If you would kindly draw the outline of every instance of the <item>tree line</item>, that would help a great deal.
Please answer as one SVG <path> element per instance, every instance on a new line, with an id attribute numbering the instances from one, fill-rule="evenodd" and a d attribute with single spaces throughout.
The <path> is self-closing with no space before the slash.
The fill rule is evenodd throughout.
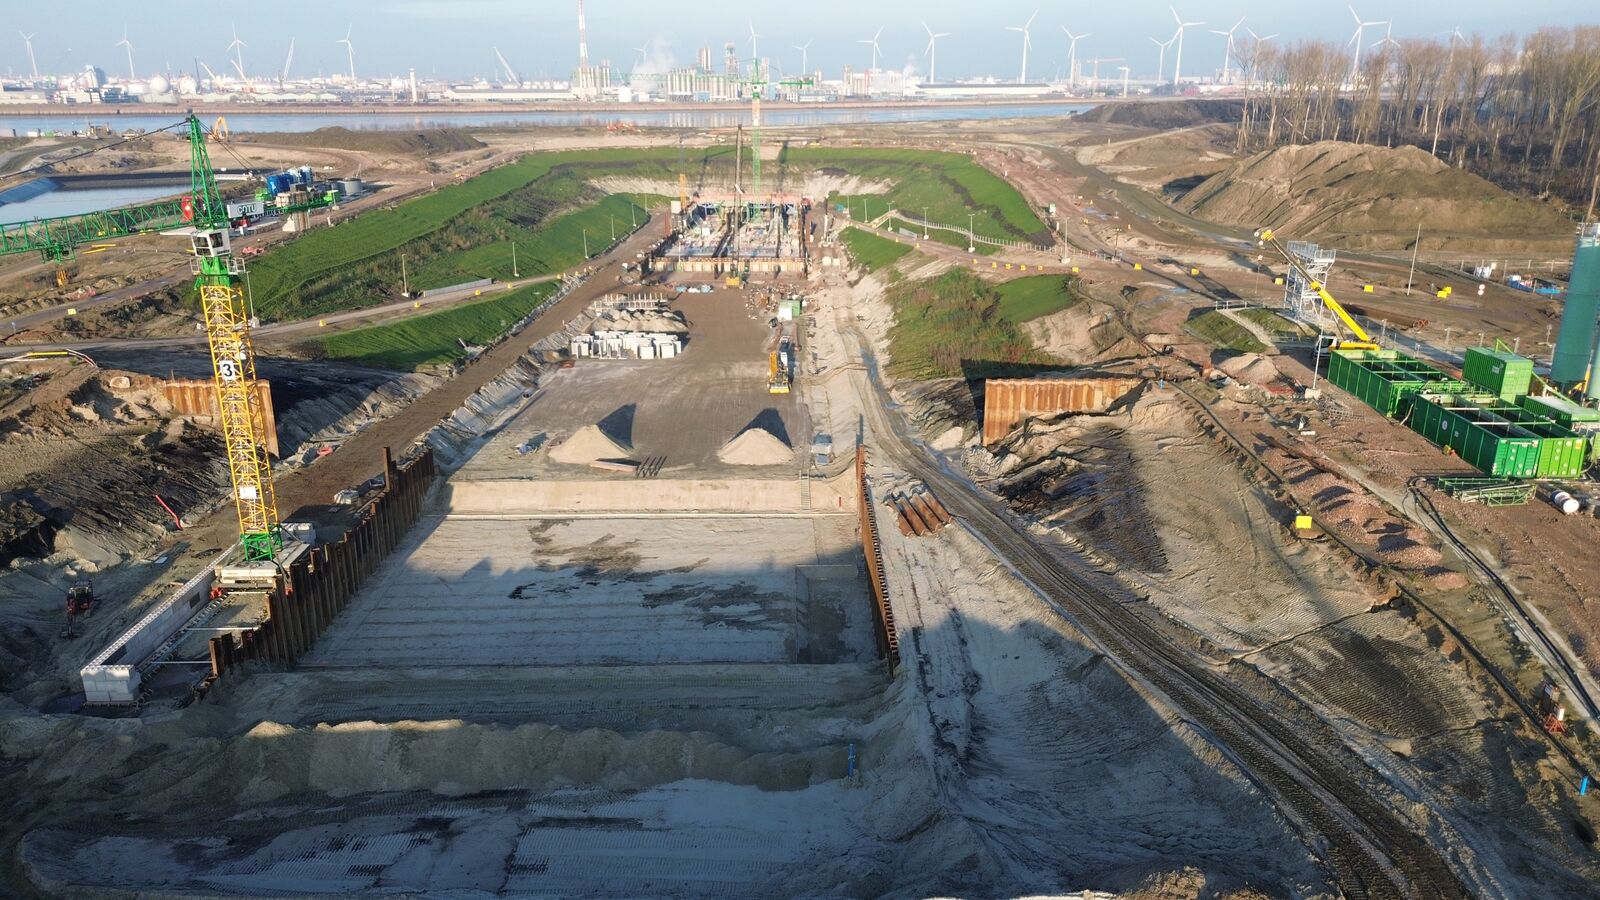
<path id="1" fill-rule="evenodd" d="M 1540 195 L 1552 195 L 1587 208 L 1591 218 L 1600 184 L 1600 26 L 1545 27 L 1527 35 L 1506 34 L 1492 39 L 1456 31 L 1443 38 L 1382 40 L 1356 51 L 1328 41 L 1308 41 L 1280 46 L 1257 40 L 1238 53 L 1240 69 L 1253 87 L 1242 104 L 1235 148 L 1242 153 L 1319 140 L 1341 140 L 1386 146 L 1415 145 L 1456 167 L 1476 172 L 1506 187 Z"/>

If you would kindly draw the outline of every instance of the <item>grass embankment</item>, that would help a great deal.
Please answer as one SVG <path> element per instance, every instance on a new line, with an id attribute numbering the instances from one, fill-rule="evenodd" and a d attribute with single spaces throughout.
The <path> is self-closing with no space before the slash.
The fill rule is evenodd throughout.
<path id="1" fill-rule="evenodd" d="M 1011 240 L 1048 240 L 1048 230 L 1025 199 L 1013 186 L 963 154 L 891 148 L 794 148 L 785 155 L 789 165 L 840 169 L 850 176 L 889 182 L 894 186 L 884 195 L 831 196 L 830 202 L 847 205 L 855 216 L 875 217 L 894 207 L 909 215 L 926 216 L 928 220 L 964 228 L 969 213 L 975 214 L 974 231 L 980 236 Z"/>
<path id="2" fill-rule="evenodd" d="M 913 250 L 910 246 L 855 227 L 847 227 L 840 233 L 840 237 L 848 248 L 853 259 L 869 272 L 878 271 L 902 258 Z"/>
<path id="3" fill-rule="evenodd" d="M 1056 361 L 1036 349 L 1016 321 L 1005 316 L 1001 291 L 964 269 L 953 269 L 933 279 L 903 282 L 888 289 L 885 296 L 895 313 L 895 322 L 889 331 L 891 361 L 887 371 L 895 377 L 918 380 L 945 377 L 981 378 L 998 376 Z"/>
<path id="4" fill-rule="evenodd" d="M 1268 348 L 1247 329 L 1217 310 L 1208 310 L 1189 320 L 1185 326 L 1189 331 L 1217 348 L 1242 353 L 1264 353 Z"/>
<path id="5" fill-rule="evenodd" d="M 405 131 L 381 129 L 354 130 L 339 126 L 330 126 L 308 132 L 252 133 L 237 135 L 233 140 L 240 143 L 256 143 L 270 145 L 327 148 L 416 155 L 426 157 L 481 148 L 487 146 L 466 131 L 459 129 L 433 129 L 417 131 Z"/>
<path id="6" fill-rule="evenodd" d="M 1082 298 L 1079 292 L 1076 277 L 1069 275 L 1042 275 L 1018 278 L 998 285 L 995 290 L 1000 299 L 1000 314 L 1010 322 L 1021 323 L 1068 309 L 1080 302 Z"/>
<path id="7" fill-rule="evenodd" d="M 554 285 L 540 284 L 506 292 L 490 299 L 476 301 L 394 323 L 366 327 L 317 339 L 316 343 L 327 358 L 338 359 L 373 367 L 401 371 L 410 371 L 426 365 L 462 359 L 467 355 L 460 341 L 477 346 L 489 343 L 530 312 L 554 290 Z"/>
<path id="8" fill-rule="evenodd" d="M 1307 331 L 1299 325 L 1287 319 L 1273 310 L 1262 308 L 1250 308 L 1237 311 L 1237 315 L 1264 330 L 1275 339 L 1286 339 L 1291 340 L 1308 336 Z"/>

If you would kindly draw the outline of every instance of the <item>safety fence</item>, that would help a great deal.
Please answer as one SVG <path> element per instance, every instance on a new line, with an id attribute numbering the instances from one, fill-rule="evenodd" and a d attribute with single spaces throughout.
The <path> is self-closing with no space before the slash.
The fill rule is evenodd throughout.
<path id="1" fill-rule="evenodd" d="M 385 557 L 400 542 L 420 514 L 427 492 L 439 472 L 430 446 L 402 465 L 396 465 L 385 450 L 385 488 L 365 509 L 359 522 L 338 541 L 314 547 L 284 570 L 282 589 L 267 596 L 265 620 L 251 630 L 212 637 L 209 645 L 212 679 L 248 662 L 292 663 L 308 651 Z"/>
<path id="2" fill-rule="evenodd" d="M 1022 240 L 993 238 L 978 235 L 973 231 L 965 227 L 940 223 L 909 214 L 897 209 L 892 209 L 868 223 L 872 227 L 884 230 L 894 230 L 896 222 L 927 230 L 939 230 L 953 233 L 967 239 L 970 245 L 982 245 L 1013 249 L 1028 249 L 1042 251 L 1051 251 L 1052 245 Z"/>
<path id="3" fill-rule="evenodd" d="M 856 455 L 856 469 L 860 523 L 865 558 L 877 613 L 874 619 L 875 631 L 880 654 L 887 660 L 892 678 L 900 663 L 899 641 L 890 604 L 877 522 L 866 475 L 866 452 L 864 447 L 858 445 Z"/>

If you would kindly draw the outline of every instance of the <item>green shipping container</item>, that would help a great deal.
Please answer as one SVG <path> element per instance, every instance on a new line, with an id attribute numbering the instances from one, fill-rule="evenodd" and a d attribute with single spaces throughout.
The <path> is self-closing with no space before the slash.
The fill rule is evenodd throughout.
<path id="1" fill-rule="evenodd" d="M 1507 401 L 1514 401 L 1530 392 L 1533 375 L 1533 361 L 1510 352 L 1475 347 L 1467 350 L 1464 361 L 1463 374 L 1464 379 Z"/>
<path id="2" fill-rule="evenodd" d="M 1413 398 L 1409 423 L 1411 428 L 1434 443 L 1451 449 L 1465 461 L 1491 476 L 1514 478 L 1537 478 L 1542 441 L 1519 426 L 1498 417 L 1473 404 L 1451 396 L 1419 395 Z"/>
<path id="3" fill-rule="evenodd" d="M 1479 403 L 1472 401 L 1492 415 L 1516 425 L 1540 440 L 1540 458 L 1536 478 L 1572 478 L 1582 474 L 1590 457 L 1591 442 L 1588 436 L 1578 434 L 1556 422 L 1520 406 L 1510 406 L 1498 403 Z"/>
<path id="4" fill-rule="evenodd" d="M 1600 410 L 1582 406 L 1564 397 L 1552 394 L 1548 395 L 1522 397 L 1518 402 L 1521 407 L 1529 412 L 1545 417 L 1564 427 L 1571 429 L 1576 425 L 1587 423 L 1600 423 Z"/>
<path id="5" fill-rule="evenodd" d="M 1453 394 L 1468 392 L 1466 384 L 1421 361 L 1394 350 L 1334 350 L 1329 354 L 1327 376 L 1329 381 L 1389 418 L 1401 418 L 1408 412 L 1410 397 L 1420 391 Z"/>

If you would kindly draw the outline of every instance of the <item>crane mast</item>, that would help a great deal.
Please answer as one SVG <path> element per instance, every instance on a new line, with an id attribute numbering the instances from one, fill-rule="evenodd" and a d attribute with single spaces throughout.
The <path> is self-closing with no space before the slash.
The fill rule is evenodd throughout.
<path id="1" fill-rule="evenodd" d="M 283 543 L 272 480 L 263 405 L 257 386 L 257 374 L 247 309 L 241 285 L 242 265 L 231 253 L 226 208 L 215 179 L 199 120 L 191 115 L 188 125 L 191 154 L 191 193 L 187 210 L 192 212 L 193 231 L 190 235 L 203 321 L 211 357 L 218 412 L 239 523 L 241 544 L 246 561 L 273 560 Z"/>

